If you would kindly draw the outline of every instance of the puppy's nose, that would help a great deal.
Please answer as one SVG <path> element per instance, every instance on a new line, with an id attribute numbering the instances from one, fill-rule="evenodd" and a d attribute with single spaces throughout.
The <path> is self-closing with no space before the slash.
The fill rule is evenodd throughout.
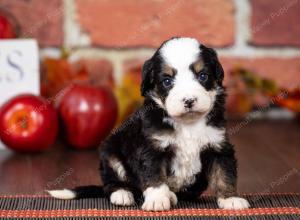
<path id="1" fill-rule="evenodd" d="M 183 99 L 184 103 L 184 107 L 187 108 L 192 108 L 194 104 L 197 100 L 197 98 L 190 98 L 188 99 Z"/>

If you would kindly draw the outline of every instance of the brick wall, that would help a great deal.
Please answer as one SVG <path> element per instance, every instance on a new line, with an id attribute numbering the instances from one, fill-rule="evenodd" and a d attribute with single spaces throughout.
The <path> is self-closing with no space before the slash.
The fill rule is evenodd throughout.
<path id="1" fill-rule="evenodd" d="M 292 88 L 300 85 L 300 0 L 178 0 L 61 0 L 43 1 L 39 0 L 0 0 L 0 6 L 8 9 L 17 17 L 21 24 L 24 37 L 34 37 L 39 40 L 42 55 L 55 56 L 59 55 L 59 47 L 76 48 L 71 57 L 72 61 L 83 58 L 92 60 L 94 64 L 99 62 L 96 68 L 113 69 L 113 75 L 117 81 L 121 79 L 122 74 L 129 68 L 139 65 L 147 58 L 153 54 L 155 48 L 164 40 L 175 35 L 196 37 L 203 43 L 216 48 L 221 58 L 222 63 L 226 71 L 237 65 L 242 65 L 253 70 L 259 74 L 274 79 L 282 86 Z"/>

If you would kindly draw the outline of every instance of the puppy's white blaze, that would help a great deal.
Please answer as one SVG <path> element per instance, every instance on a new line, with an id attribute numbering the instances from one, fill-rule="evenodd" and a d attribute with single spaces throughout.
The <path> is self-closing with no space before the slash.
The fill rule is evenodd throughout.
<path id="1" fill-rule="evenodd" d="M 72 199 L 76 198 L 76 194 L 72 190 L 64 189 L 62 190 L 46 190 L 51 196 L 55 198 L 69 200 L 67 199 Z"/>
<path id="2" fill-rule="evenodd" d="M 133 205 L 135 201 L 134 202 L 134 197 L 132 193 L 132 192 L 123 189 L 119 189 L 111 194 L 110 199 L 111 203 L 116 205 L 127 206 Z"/>
<path id="3" fill-rule="evenodd" d="M 185 68 L 188 68 L 191 63 L 195 62 L 200 52 L 199 48 L 200 44 L 199 43 L 196 39 L 192 38 L 175 38 L 171 40 L 170 40 L 164 44 L 160 50 L 163 57 L 166 62 L 171 66 L 177 69 L 177 70 Z"/>
<path id="4" fill-rule="evenodd" d="M 220 208 L 227 209 L 237 210 L 240 209 L 245 209 L 250 207 L 250 205 L 247 200 L 239 197 L 230 197 L 225 199 L 223 198 L 218 198 L 218 204 Z"/>
<path id="5" fill-rule="evenodd" d="M 177 198 L 174 192 L 170 191 L 168 186 L 165 184 L 163 184 L 158 187 L 148 187 L 143 193 L 145 200 L 142 206 L 143 211 L 144 210 L 151 211 L 158 211 L 169 210 L 171 206 L 172 205 L 176 205 L 177 203 Z"/>

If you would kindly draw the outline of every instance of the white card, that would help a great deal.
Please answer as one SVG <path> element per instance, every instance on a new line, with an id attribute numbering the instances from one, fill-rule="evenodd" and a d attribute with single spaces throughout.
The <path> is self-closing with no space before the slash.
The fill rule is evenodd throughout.
<path id="1" fill-rule="evenodd" d="M 30 39 L 26 40 L 0 40 L 0 105 L 12 97 L 16 95 L 24 93 L 28 93 L 38 95 L 40 94 L 40 85 L 39 62 L 38 45 L 36 41 L 37 40 Z M 1 141 L 0 143 L 0 150 L 1 148 Z"/>

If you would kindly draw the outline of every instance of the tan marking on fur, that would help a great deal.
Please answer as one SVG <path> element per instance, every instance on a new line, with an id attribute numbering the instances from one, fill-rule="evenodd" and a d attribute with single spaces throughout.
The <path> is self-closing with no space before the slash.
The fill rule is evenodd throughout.
<path id="1" fill-rule="evenodd" d="M 110 157 L 109 160 L 109 165 L 114 171 L 117 175 L 121 181 L 126 181 L 127 177 L 126 176 L 126 172 L 124 167 L 121 161 L 118 159 L 114 157 Z"/>
<path id="2" fill-rule="evenodd" d="M 176 72 L 177 71 L 173 68 L 167 65 L 164 65 L 163 68 L 163 73 L 164 73 L 170 76 L 174 76 Z"/>
<path id="3" fill-rule="evenodd" d="M 210 177 L 209 184 L 211 188 L 218 198 L 225 198 L 235 196 L 237 195 L 236 188 L 236 184 L 233 185 L 229 183 L 228 182 L 227 178 L 223 170 L 220 166 L 215 163 L 214 162 L 211 172 Z"/>
<path id="4" fill-rule="evenodd" d="M 151 141 L 153 145 L 156 149 L 163 150 L 164 150 L 171 145 L 173 144 L 168 141 L 170 140 L 166 140 L 165 137 L 167 136 L 171 136 L 172 134 L 172 132 L 168 131 L 160 131 L 159 133 L 157 132 L 153 132 L 152 136 L 151 137 Z"/>
<path id="5" fill-rule="evenodd" d="M 203 61 L 200 59 L 194 63 L 193 64 L 193 68 L 196 73 L 200 72 L 202 69 L 204 65 Z"/>

